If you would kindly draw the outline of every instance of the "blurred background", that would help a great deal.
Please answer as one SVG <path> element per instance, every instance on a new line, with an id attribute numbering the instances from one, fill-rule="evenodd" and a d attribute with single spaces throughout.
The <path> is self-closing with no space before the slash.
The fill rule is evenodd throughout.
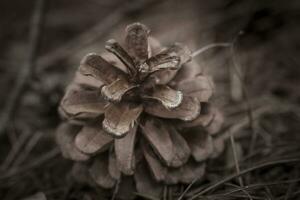
<path id="1" fill-rule="evenodd" d="M 74 184 L 68 174 L 72 163 L 62 158 L 54 141 L 54 132 L 60 121 L 57 111 L 57 106 L 66 86 L 73 76 L 81 59 L 86 53 L 93 52 L 100 53 L 104 51 L 104 42 L 112 37 L 122 42 L 124 35 L 124 29 L 127 24 L 138 21 L 147 25 L 151 30 L 151 35 L 158 38 L 164 46 L 178 41 L 184 43 L 194 51 L 214 43 L 232 43 L 232 47 L 218 47 L 207 50 L 195 58 L 201 65 L 206 73 L 212 75 L 216 83 L 215 103 L 225 112 L 225 128 L 234 131 L 241 167 L 245 169 L 252 164 L 275 159 L 300 157 L 300 114 L 299 110 L 300 98 L 300 1 L 259 0 L 255 1 L 239 0 L 120 0 L 30 0 L 25 1 L 15 0 L 0 0 L 0 7 L 0 199 L 21 199 L 37 193 L 50 199 L 95 199 L 90 193 L 90 188 Z M 293 181 L 283 185 L 256 187 L 248 192 L 258 199 L 300 199 L 299 183 L 293 179 L 299 178 L 300 168 L 298 163 L 284 163 L 265 170 L 258 170 L 245 177 L 249 183 Z M 213 163 L 207 175 L 208 184 L 221 179 L 234 172 L 229 150 L 217 162 L 225 164 L 217 167 Z M 228 196 L 229 199 L 240 199 L 244 196 Z M 229 189 L 224 187 L 219 190 L 226 191 Z"/>

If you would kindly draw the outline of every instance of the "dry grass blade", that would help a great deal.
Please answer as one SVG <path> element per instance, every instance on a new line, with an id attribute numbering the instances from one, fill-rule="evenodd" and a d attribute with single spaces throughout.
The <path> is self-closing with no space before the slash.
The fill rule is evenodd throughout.
<path id="1" fill-rule="evenodd" d="M 195 178 L 186 188 L 183 192 L 179 197 L 178 200 L 182 200 L 188 192 L 193 185 L 198 181 L 198 178 Z"/>
<path id="2" fill-rule="evenodd" d="M 237 123 L 229 127 L 229 128 L 223 136 L 223 137 L 228 138 L 230 137 L 230 133 L 231 134 L 235 135 L 238 134 L 240 130 L 248 126 L 249 126 L 249 118 L 247 117 L 245 117 Z M 272 112 L 274 106 L 271 104 L 267 105 L 269 106 L 264 106 L 260 107 L 253 111 L 253 119 L 256 119 L 260 117 L 260 116 L 269 112 Z"/>
<path id="3" fill-rule="evenodd" d="M 233 153 L 233 155 L 236 171 L 238 175 L 240 172 L 239 162 L 238 159 L 236 147 L 234 136 L 231 133 L 230 136 L 230 140 Z M 240 177 L 238 178 L 239 182 L 239 183 L 241 187 L 244 186 L 243 180 L 242 177 Z"/>
<path id="4" fill-rule="evenodd" d="M 32 72 L 35 67 L 36 58 L 39 45 L 40 38 L 42 26 L 46 23 L 43 23 L 44 16 L 45 2 L 47 0 L 36 0 L 35 5 L 34 12 L 31 19 L 29 38 L 28 54 L 27 63 L 21 69 L 19 73 L 12 91 L 7 98 L 4 108 L 0 116 L 0 135 L 2 135 L 6 129 L 6 128 L 13 113 L 17 107 L 19 101 L 20 101 L 21 97 L 24 92 Z"/>
<path id="5" fill-rule="evenodd" d="M 234 39 L 231 46 L 232 61 L 233 63 L 234 74 L 238 80 L 239 85 L 241 89 L 237 89 L 242 91 L 238 93 L 240 93 L 242 94 L 245 100 L 247 107 L 247 113 L 249 120 L 249 125 L 251 129 L 252 133 L 252 136 L 250 144 L 250 154 L 252 153 L 256 140 L 257 136 L 257 132 L 255 130 L 253 115 L 253 111 L 252 106 L 249 100 L 249 97 L 248 90 L 243 80 L 243 77 L 241 73 L 241 67 L 238 62 L 236 56 L 235 49 L 235 45 L 241 34 L 234 38 Z"/>
<path id="6" fill-rule="evenodd" d="M 240 187 L 234 190 L 232 190 L 228 192 L 221 194 L 216 194 L 216 196 L 224 196 L 228 195 L 245 190 L 248 190 L 257 188 L 267 186 L 279 185 L 283 184 L 281 185 L 287 184 L 291 184 L 295 183 L 300 182 L 300 181 L 299 177 L 298 179 L 295 179 L 283 181 L 274 182 L 268 183 L 270 182 L 265 183 L 261 183 L 257 184 L 249 185 L 242 187 Z"/>
<path id="7" fill-rule="evenodd" d="M 9 153 L 1 165 L 1 169 L 4 170 L 8 168 L 15 160 L 16 157 L 30 136 L 31 135 L 27 132 L 25 132 L 17 138 L 17 140 L 12 147 Z"/>
<path id="8" fill-rule="evenodd" d="M 274 161 L 271 161 L 260 164 L 258 164 L 253 167 L 243 170 L 239 173 L 238 174 L 234 174 L 223 179 L 210 186 L 203 190 L 199 191 L 195 191 L 196 194 L 192 196 L 189 200 L 192 200 L 197 198 L 214 189 L 235 178 L 237 178 L 243 175 L 258 169 L 275 165 L 291 163 L 298 162 L 300 162 L 300 158 L 293 158 L 291 159 L 286 159 Z"/>
<path id="9" fill-rule="evenodd" d="M 17 166 L 19 165 L 26 160 L 30 153 L 38 143 L 43 136 L 44 135 L 40 132 L 36 132 L 30 139 L 25 146 L 23 152 L 21 153 L 20 154 L 16 159 L 13 164 L 13 166 Z"/>
<path id="10" fill-rule="evenodd" d="M 247 196 L 249 200 L 253 200 L 253 197 L 251 195 L 245 188 L 247 188 L 247 186 L 245 186 L 245 187 L 240 185 L 240 186 L 233 184 L 227 184 L 235 188 L 242 189 L 239 191 L 241 191 Z"/>
<path id="11" fill-rule="evenodd" d="M 13 168 L 9 170 L 4 174 L 1 177 L 0 175 L 0 180 L 3 179 L 9 178 L 18 174 L 23 173 L 29 170 L 31 170 L 41 165 L 59 155 L 60 152 L 59 149 L 55 148 L 53 149 L 42 156 L 41 156 L 38 158 L 37 158 L 32 162 L 28 164 L 21 167 L 15 168 Z"/>
<path id="12" fill-rule="evenodd" d="M 195 57 L 203 53 L 208 50 L 213 49 L 211 48 L 222 47 L 229 47 L 233 44 L 231 43 L 212 43 L 214 44 L 210 44 L 201 48 L 197 50 L 192 53 L 192 57 Z"/>

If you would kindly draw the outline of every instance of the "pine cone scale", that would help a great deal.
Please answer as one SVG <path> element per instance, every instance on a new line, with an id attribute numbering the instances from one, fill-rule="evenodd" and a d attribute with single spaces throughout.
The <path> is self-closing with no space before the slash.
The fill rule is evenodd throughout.
<path id="1" fill-rule="evenodd" d="M 110 104 L 107 108 L 105 112 L 105 117 L 102 124 L 105 131 L 106 131 L 114 137 L 119 138 L 121 138 L 125 136 L 129 131 L 143 110 L 143 107 L 140 105 L 136 105 L 120 103 L 121 104 Z"/>
<path id="2" fill-rule="evenodd" d="M 145 106 L 145 110 L 148 114 L 163 118 L 174 119 L 180 119 L 184 121 L 191 121 L 195 119 L 200 113 L 201 108 L 200 103 L 197 98 L 195 98 L 187 96 L 183 96 L 181 104 L 177 107 L 171 110 L 166 108 L 162 105 L 157 103 L 152 103 L 152 102 Z"/>
<path id="3" fill-rule="evenodd" d="M 208 102 L 214 92 L 214 85 L 210 77 L 201 75 L 191 79 L 183 80 L 177 83 L 178 84 L 174 87 L 177 89 L 184 92 L 186 94 L 190 96 L 198 98 L 199 101 L 202 102 Z"/>
<path id="4" fill-rule="evenodd" d="M 78 133 L 74 141 L 77 148 L 84 153 L 89 154 L 93 154 L 97 152 L 102 152 L 108 149 L 108 148 L 113 141 L 113 138 L 103 131 L 101 127 L 97 123 L 96 125 L 83 127 Z"/>
<path id="5" fill-rule="evenodd" d="M 97 184 L 106 189 L 113 188 L 116 182 L 116 180 L 111 177 L 108 170 L 108 158 L 107 154 L 104 154 L 97 157 L 96 158 L 93 163 L 89 171 L 90 174 L 93 179 Z"/>
<path id="6" fill-rule="evenodd" d="M 148 39 L 150 31 L 145 25 L 139 23 L 135 23 L 128 26 L 127 27 L 125 31 L 126 31 L 126 35 L 125 39 L 126 47 L 130 56 L 134 58 L 135 60 L 139 60 L 143 61 L 147 59 L 148 59 L 149 54 L 149 46 Z"/>
<path id="7" fill-rule="evenodd" d="M 136 140 L 137 130 L 137 126 L 133 126 L 135 127 L 131 128 L 127 135 L 123 138 L 118 140 L 115 140 L 114 144 L 116 157 L 117 161 L 117 165 L 119 166 L 120 171 L 121 171 L 126 175 L 133 175 L 135 167 L 135 154 L 134 149 Z"/>
<path id="8" fill-rule="evenodd" d="M 158 120 L 148 119 L 142 127 L 142 132 L 149 143 L 153 148 L 155 151 L 166 164 L 166 165 L 170 166 L 172 162 L 173 158 L 173 145 L 171 137 L 168 129 L 164 123 L 162 123 Z"/>
<path id="9" fill-rule="evenodd" d="M 113 65 L 101 57 L 101 56 L 94 53 L 90 53 L 82 60 L 78 71 L 84 75 L 93 77 L 107 84 L 111 83 L 121 77 L 126 77 L 126 74 L 121 70 L 117 67 Z"/>

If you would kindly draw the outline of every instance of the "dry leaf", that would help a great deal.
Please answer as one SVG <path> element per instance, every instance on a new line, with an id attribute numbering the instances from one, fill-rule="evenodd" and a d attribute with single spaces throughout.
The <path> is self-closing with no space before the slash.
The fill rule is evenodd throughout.
<path id="1" fill-rule="evenodd" d="M 235 155 L 238 162 L 240 162 L 243 158 L 244 157 L 243 154 L 242 144 L 238 141 L 235 140 L 234 145 L 235 145 L 234 149 L 233 146 L 232 142 L 231 145 L 228 145 L 225 151 L 225 156 L 226 168 L 231 169 L 234 165 L 235 167 Z M 234 150 L 235 152 L 235 153 L 233 152 Z"/>

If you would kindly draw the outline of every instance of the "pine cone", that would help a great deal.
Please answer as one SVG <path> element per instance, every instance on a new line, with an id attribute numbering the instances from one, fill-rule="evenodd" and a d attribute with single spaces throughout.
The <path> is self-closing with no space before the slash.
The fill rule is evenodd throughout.
<path id="1" fill-rule="evenodd" d="M 208 102 L 213 94 L 214 87 L 211 78 L 203 74 L 201 67 L 192 61 L 191 52 L 183 45 L 177 43 L 167 48 L 162 48 L 156 40 L 149 36 L 149 30 L 146 26 L 139 23 L 135 23 L 127 27 L 125 41 L 126 50 L 114 40 L 109 40 L 105 46 L 109 53 L 101 56 L 96 54 L 88 54 L 82 61 L 73 81 L 67 89 L 59 108 L 61 115 L 68 121 L 61 124 L 57 131 L 57 141 L 65 157 L 76 161 L 85 161 L 90 177 L 102 188 L 112 188 L 117 184 L 121 185 L 118 190 L 122 191 L 121 186 L 129 188 L 128 184 L 123 184 L 123 180 L 135 182 L 137 192 L 157 197 L 161 196 L 163 185 L 186 184 L 191 183 L 196 177 L 200 180 L 205 171 L 205 161 L 210 158 L 216 157 L 223 151 L 224 143 L 218 133 L 221 127 L 223 120 L 221 113 Z"/>

